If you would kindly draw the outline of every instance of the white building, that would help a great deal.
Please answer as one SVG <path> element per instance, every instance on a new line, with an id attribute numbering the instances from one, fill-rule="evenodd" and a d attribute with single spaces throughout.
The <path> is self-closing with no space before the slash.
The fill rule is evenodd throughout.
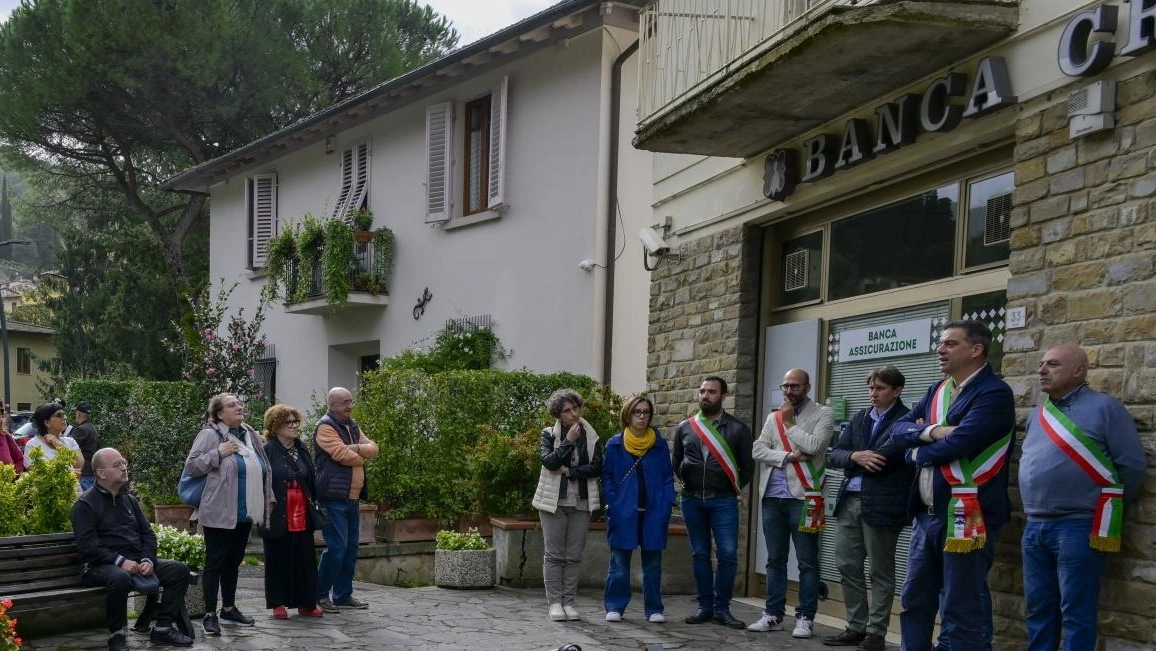
<path id="1" fill-rule="evenodd" d="M 256 306 L 265 278 L 262 270 L 268 237 L 311 214 L 323 218 L 344 217 L 363 207 L 374 212 L 374 227 L 389 226 L 395 237 L 393 273 L 385 296 L 353 291 L 344 305 L 326 306 L 323 299 L 270 306 L 265 326 L 276 353 L 276 399 L 302 406 L 332 385 L 356 386 L 358 373 L 375 361 L 431 339 L 450 320 L 488 317 L 508 354 L 503 366 L 547 372 L 567 370 L 610 382 L 620 393 L 641 390 L 645 386 L 649 276 L 643 269 L 637 231 L 651 223 L 651 154 L 629 146 L 636 115 L 638 9 L 634 3 L 569 0 L 323 112 L 171 179 L 165 188 L 211 195 L 210 279 L 241 283 L 232 298 L 236 306 Z"/>

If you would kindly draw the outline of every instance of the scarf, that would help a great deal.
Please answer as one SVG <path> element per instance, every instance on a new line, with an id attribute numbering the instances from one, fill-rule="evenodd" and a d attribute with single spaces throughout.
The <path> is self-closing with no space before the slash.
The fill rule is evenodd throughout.
<path id="1" fill-rule="evenodd" d="M 238 467 L 239 493 L 239 520 L 247 519 L 259 524 L 264 522 L 265 509 L 264 480 L 265 467 L 262 456 L 256 451 L 252 436 L 245 436 L 243 440 L 239 437 L 233 434 L 231 429 L 230 434 L 242 444 L 242 448 L 235 456 L 235 461 Z M 246 431 L 241 430 L 243 436 Z"/>
<path id="2" fill-rule="evenodd" d="M 643 456 L 654 444 L 656 440 L 656 434 L 654 428 L 648 427 L 643 434 L 637 434 L 632 428 L 628 427 L 623 430 L 623 440 L 625 448 L 632 456 L 639 457 Z"/>

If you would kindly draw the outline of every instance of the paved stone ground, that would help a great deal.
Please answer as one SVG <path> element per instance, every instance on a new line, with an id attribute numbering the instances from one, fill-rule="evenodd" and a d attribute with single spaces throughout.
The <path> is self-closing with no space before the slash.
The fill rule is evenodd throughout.
<path id="1" fill-rule="evenodd" d="M 584 650 L 693 650 L 736 649 L 814 650 L 824 648 L 818 638 L 838 631 L 818 624 L 811 640 L 793 640 L 789 633 L 794 621 L 788 616 L 786 631 L 771 633 L 738 632 L 715 624 L 687 625 L 682 620 L 693 608 L 692 596 L 666 596 L 668 623 L 652 625 L 643 619 L 638 594 L 621 623 L 605 623 L 599 596 L 591 594 L 580 595 L 578 606 L 586 618 L 576 622 L 550 622 L 541 590 L 498 589 L 482 591 L 458 591 L 432 587 L 402 588 L 365 583 L 355 584 L 355 595 L 370 603 L 370 609 L 329 614 L 320 619 L 293 617 L 285 621 L 274 620 L 264 604 L 262 579 L 245 571 L 239 586 L 238 607 L 257 620 L 254 627 L 239 627 L 223 622 L 223 636 L 205 639 L 199 629 L 195 649 L 227 649 L 231 651 L 315 649 L 375 650 L 382 649 L 476 649 L 509 651 L 555 649 L 565 643 L 577 643 Z M 108 636 L 101 631 L 89 631 L 27 640 L 24 649 L 105 649 Z M 759 608 L 735 602 L 733 614 L 749 623 L 758 617 Z M 151 646 L 146 635 L 129 633 L 129 644 L 134 649 L 169 648 Z"/>

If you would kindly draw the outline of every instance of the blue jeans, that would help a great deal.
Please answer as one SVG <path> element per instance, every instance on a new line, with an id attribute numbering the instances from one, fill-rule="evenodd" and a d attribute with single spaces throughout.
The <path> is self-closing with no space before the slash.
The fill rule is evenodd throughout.
<path id="1" fill-rule="evenodd" d="M 990 627 L 990 616 L 985 620 L 980 598 L 987 584 L 987 577 L 993 561 L 995 548 L 1002 527 L 989 528 L 985 548 L 969 553 L 943 552 L 946 533 L 944 517 L 921 513 L 915 516 L 911 538 L 907 577 L 902 590 L 902 611 L 900 615 L 902 651 L 926 651 L 931 648 L 935 616 L 940 609 L 940 591 L 944 591 L 942 614 L 944 624 L 939 639 L 939 644 L 956 651 L 971 651 L 983 648 L 984 626 Z"/>
<path id="2" fill-rule="evenodd" d="M 795 499 L 764 497 L 761 502 L 763 529 L 768 555 L 766 567 L 767 594 L 764 613 L 783 618 L 785 611 L 788 574 L 789 545 L 793 542 L 795 549 L 799 574 L 799 597 L 800 603 L 795 612 L 796 617 L 803 616 L 813 620 L 817 610 L 820 577 L 819 573 L 818 552 L 819 534 L 798 531 L 798 526 L 802 513 L 803 501 Z"/>
<path id="3" fill-rule="evenodd" d="M 609 566 L 604 597 L 604 604 L 607 612 L 623 613 L 631 598 L 631 575 L 630 568 L 633 549 L 611 548 Z M 641 564 L 643 575 L 644 614 L 648 619 L 652 614 L 665 612 L 661 596 L 661 572 L 662 550 L 643 550 L 641 552 Z"/>
<path id="4" fill-rule="evenodd" d="M 989 587 L 986 581 L 979 596 L 979 603 L 982 617 L 981 628 L 982 644 L 978 651 L 992 651 L 993 626 L 992 613 L 992 601 Z M 940 591 L 940 611 L 942 623 L 940 637 L 935 651 L 951 651 L 950 640 L 952 636 L 953 622 L 949 620 L 945 620 L 942 616 L 946 589 Z"/>
<path id="5" fill-rule="evenodd" d="M 738 497 L 706 499 L 684 496 L 681 500 L 681 508 L 693 557 L 693 568 L 699 609 L 717 614 L 728 613 L 737 566 L 738 508 Z M 718 559 L 717 573 L 712 570 L 711 556 L 712 536 Z"/>
<path id="6" fill-rule="evenodd" d="M 331 522 L 322 532 L 327 547 L 321 555 L 318 567 L 318 576 L 317 599 L 329 598 L 332 588 L 332 602 L 336 604 L 348 602 L 352 596 L 352 581 L 355 573 L 359 547 L 359 500 L 344 499 L 332 500 L 323 500 L 319 503 L 327 512 Z"/>
<path id="7" fill-rule="evenodd" d="M 1097 611 L 1101 572 L 1106 554 L 1092 549 L 1089 544 L 1092 521 L 1085 519 L 1047 521 L 1028 521 L 1021 541 L 1023 562 L 1028 645 L 1030 651 L 1053 651 L 1059 648 L 1062 630 L 1064 651 L 1096 648 Z"/>

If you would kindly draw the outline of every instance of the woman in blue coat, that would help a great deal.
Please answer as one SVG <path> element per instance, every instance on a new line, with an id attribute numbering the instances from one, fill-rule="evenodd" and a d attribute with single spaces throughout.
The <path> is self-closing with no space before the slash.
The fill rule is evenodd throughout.
<path id="1" fill-rule="evenodd" d="M 610 559 L 604 599 L 607 621 L 619 622 L 631 596 L 630 568 L 633 549 L 640 547 L 643 577 L 644 613 L 650 623 L 665 622 L 661 591 L 661 558 L 667 542 L 667 532 L 675 497 L 672 466 L 669 447 L 663 436 L 650 426 L 654 411 L 653 402 L 640 394 L 627 400 L 621 412 L 623 431 L 613 436 L 605 446 L 601 482 L 607 508 L 607 531 Z"/>

